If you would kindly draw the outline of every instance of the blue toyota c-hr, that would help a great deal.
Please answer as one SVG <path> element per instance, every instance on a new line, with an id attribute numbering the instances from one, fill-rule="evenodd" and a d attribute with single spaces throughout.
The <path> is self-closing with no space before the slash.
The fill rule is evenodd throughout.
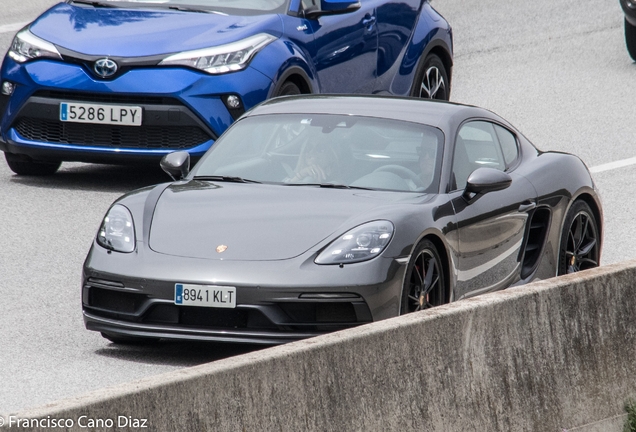
<path id="1" fill-rule="evenodd" d="M 0 99 L 0 147 L 10 168 L 17 174 L 40 175 L 56 173 L 62 161 L 109 163 L 155 162 L 170 151 L 187 150 L 194 159 L 203 154 L 226 128 L 247 109 L 271 97 L 304 93 L 347 93 L 388 94 L 443 99 L 449 99 L 452 67 L 452 30 L 446 21 L 424 0 L 75 0 L 68 0 L 54 6 L 17 33 L 2 64 Z"/>

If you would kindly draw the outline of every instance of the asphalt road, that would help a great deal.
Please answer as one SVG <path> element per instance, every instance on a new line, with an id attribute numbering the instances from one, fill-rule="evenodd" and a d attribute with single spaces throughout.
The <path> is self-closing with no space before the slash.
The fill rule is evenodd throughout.
<path id="1" fill-rule="evenodd" d="M 632 228 L 635 205 L 629 187 L 636 178 L 632 103 L 636 98 L 636 66 L 626 52 L 623 35 L 623 15 L 617 0 L 537 0 L 532 2 L 517 0 L 434 0 L 433 4 L 453 25 L 456 51 L 451 100 L 479 105 L 497 112 L 521 129 L 540 149 L 553 149 L 577 153 L 592 168 L 604 201 L 606 230 L 603 264 L 636 258 L 635 234 Z M 111 385 L 241 353 L 256 347 L 209 344 L 186 344 L 168 343 L 150 347 L 119 347 L 84 329 L 81 317 L 80 278 L 82 264 L 103 215 L 112 200 L 125 191 L 168 179 L 159 169 L 154 170 L 65 163 L 57 175 L 45 179 L 17 178 L 0 160 L 0 372 L 0 413 L 9 413 Z M 0 52 L 5 52 L 16 29 L 56 1 L 46 0 L 2 0 L 0 19 Z M 623 160 L 627 166 L 616 167 Z"/>

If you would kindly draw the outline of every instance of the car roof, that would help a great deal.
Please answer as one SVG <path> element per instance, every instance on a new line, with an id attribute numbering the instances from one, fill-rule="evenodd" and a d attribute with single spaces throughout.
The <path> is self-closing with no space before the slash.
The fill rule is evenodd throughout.
<path id="1" fill-rule="evenodd" d="M 374 117 L 412 122 L 430 125 L 448 131 L 467 118 L 484 118 L 494 120 L 508 124 L 505 120 L 488 110 L 474 106 L 435 100 L 388 96 L 366 95 L 300 95 L 298 96 L 288 96 L 276 98 L 265 101 L 248 112 L 246 116 L 277 114 L 321 114 L 354 115 Z"/>

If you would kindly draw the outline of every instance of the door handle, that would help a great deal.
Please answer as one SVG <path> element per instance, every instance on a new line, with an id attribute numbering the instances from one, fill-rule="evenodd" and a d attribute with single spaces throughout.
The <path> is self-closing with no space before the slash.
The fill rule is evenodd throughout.
<path id="1" fill-rule="evenodd" d="M 521 212 L 528 212 L 533 209 L 536 208 L 537 204 L 534 202 L 530 201 L 526 201 L 520 205 L 518 211 Z"/>
<path id="2" fill-rule="evenodd" d="M 365 17 L 362 21 L 362 24 L 365 26 L 372 26 L 376 21 L 376 17 L 374 16 L 370 16 L 366 18 Z"/>

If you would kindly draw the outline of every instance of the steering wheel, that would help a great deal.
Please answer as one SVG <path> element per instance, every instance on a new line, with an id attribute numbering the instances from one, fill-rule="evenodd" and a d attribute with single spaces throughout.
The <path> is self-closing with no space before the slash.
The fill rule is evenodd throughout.
<path id="1" fill-rule="evenodd" d="M 394 164 L 392 165 L 385 165 L 378 168 L 373 171 L 376 172 L 390 172 L 395 174 L 401 177 L 401 178 L 411 180 L 415 184 L 417 188 L 421 188 L 425 186 L 422 180 L 416 173 L 409 169 L 403 166 Z"/>

